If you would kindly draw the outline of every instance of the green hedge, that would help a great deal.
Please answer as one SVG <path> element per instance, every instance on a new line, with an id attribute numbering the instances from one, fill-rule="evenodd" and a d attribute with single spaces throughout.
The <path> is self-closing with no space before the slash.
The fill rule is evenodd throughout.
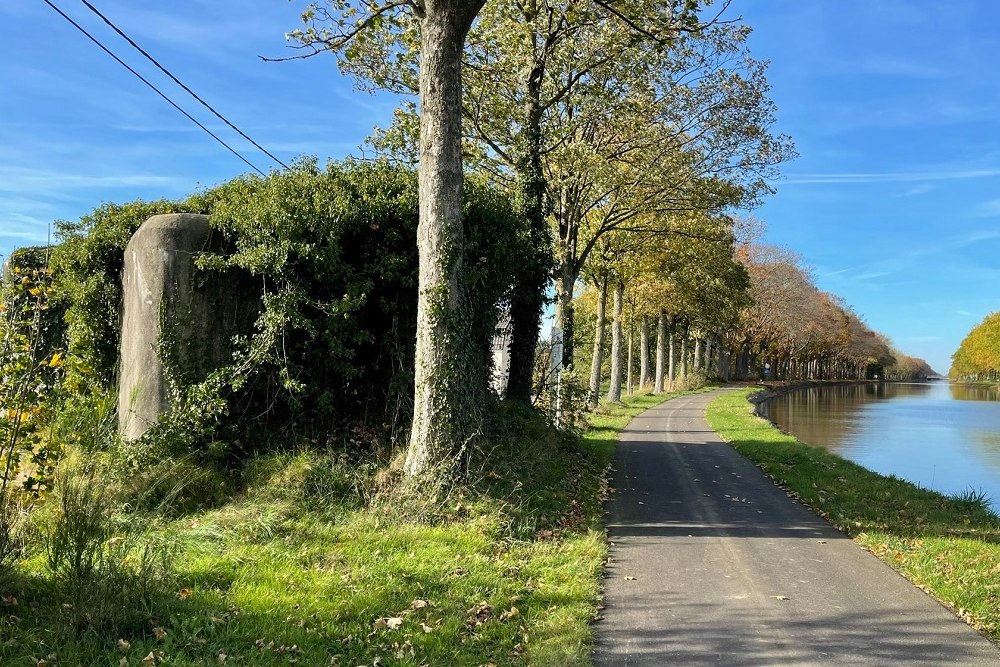
<path id="1" fill-rule="evenodd" d="M 411 413 L 418 268 L 416 242 L 418 215 L 417 173 L 382 163 L 332 163 L 321 169 L 314 160 L 302 160 L 290 169 L 264 177 L 244 176 L 184 200 L 103 205 L 77 222 L 58 224 L 60 244 L 52 257 L 66 311 L 68 349 L 98 387 L 113 386 L 117 372 L 121 311 L 122 251 L 136 228 L 152 214 L 186 211 L 211 214 L 211 225 L 228 240 L 233 253 L 202 257 L 199 264 L 205 275 L 238 267 L 262 287 L 264 308 L 255 328 L 236 344 L 234 367 L 214 387 L 226 400 L 210 438 L 244 443 L 294 434 L 312 439 L 350 432 L 358 442 L 383 441 L 407 425 Z M 466 184 L 466 231 L 462 287 L 468 307 L 466 318 L 484 388 L 491 361 L 491 342 L 501 306 L 514 286 L 514 267 L 524 265 L 526 241 L 506 196 L 471 177 Z"/>

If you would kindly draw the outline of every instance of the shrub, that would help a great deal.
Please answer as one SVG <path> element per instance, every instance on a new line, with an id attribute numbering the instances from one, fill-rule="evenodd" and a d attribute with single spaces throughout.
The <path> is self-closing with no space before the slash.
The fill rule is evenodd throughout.
<path id="1" fill-rule="evenodd" d="M 37 495 L 49 487 L 49 476 L 56 457 L 42 430 L 51 408 L 49 401 L 63 362 L 63 354 L 52 346 L 58 322 L 50 313 L 51 273 L 45 266 L 44 253 L 36 249 L 15 252 L 9 260 L 0 290 L 0 492 L 13 494 L 16 487 Z"/>
<path id="2" fill-rule="evenodd" d="M 181 211 L 211 213 L 211 224 L 232 252 L 203 253 L 197 264 L 206 281 L 217 271 L 244 271 L 262 291 L 261 313 L 253 327 L 234 339 L 231 365 L 194 379 L 181 368 L 171 368 L 172 414 L 148 434 L 140 450 L 154 458 L 162 453 L 208 460 L 227 466 L 262 448 L 320 444 L 355 450 L 389 447 L 405 431 L 411 416 L 418 271 L 416 236 L 418 217 L 417 173 L 383 163 L 332 163 L 321 169 L 314 160 L 300 160 L 290 169 L 264 177 L 244 176 L 180 202 L 105 204 L 76 223 L 61 223 L 58 228 L 62 243 L 53 260 L 66 313 L 69 349 L 81 372 L 73 375 L 85 386 L 88 368 L 96 386 L 111 387 L 115 378 L 120 334 L 122 253 L 131 235 L 150 214 Z M 473 383 L 485 393 L 492 362 L 492 339 L 501 307 L 508 298 L 528 244 L 506 197 L 474 177 L 466 180 L 466 228 L 461 289 L 468 305 L 459 322 L 471 344 L 462 366 L 482 378 Z"/>

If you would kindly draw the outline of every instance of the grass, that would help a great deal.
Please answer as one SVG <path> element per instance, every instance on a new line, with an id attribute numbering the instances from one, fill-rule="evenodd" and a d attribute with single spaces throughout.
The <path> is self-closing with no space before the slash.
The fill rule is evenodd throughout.
<path id="1" fill-rule="evenodd" d="M 472 467 L 474 482 L 433 503 L 412 493 L 378 487 L 374 470 L 358 470 L 337 457 L 308 452 L 262 456 L 247 467 L 240 494 L 219 507 L 151 521 L 146 538 L 171 547 L 170 577 L 156 584 L 142 608 L 127 609 L 112 622 L 90 626 L 46 567 L 43 550 L 34 548 L 0 587 L 0 665 L 62 665 L 400 665 L 588 665 L 606 546 L 601 520 L 605 470 L 611 461 L 618 432 L 638 413 L 675 395 L 639 394 L 617 405 L 604 405 L 590 416 L 591 428 L 580 437 L 558 433 L 529 410 L 505 408 L 506 437 Z"/>
<path id="2" fill-rule="evenodd" d="M 1000 517 L 991 511 L 982 495 L 973 493 L 951 497 L 923 489 L 899 478 L 880 475 L 819 448 L 804 444 L 753 414 L 746 397 L 756 389 L 726 393 L 709 405 L 707 415 L 710 426 L 796 498 L 800 499 L 857 542 L 957 613 L 970 624 L 995 641 L 1000 640 Z"/>

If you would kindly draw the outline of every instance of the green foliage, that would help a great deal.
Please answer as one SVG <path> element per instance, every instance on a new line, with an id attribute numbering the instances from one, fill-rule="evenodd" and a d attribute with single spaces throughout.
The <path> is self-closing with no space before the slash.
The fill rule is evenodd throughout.
<path id="1" fill-rule="evenodd" d="M 332 426 L 355 435 L 345 439 L 352 446 L 393 437 L 407 426 L 411 410 L 418 273 L 416 247 L 418 204 L 415 172 L 383 164 L 329 164 L 325 170 L 308 160 L 263 179 L 247 176 L 216 189 L 212 222 L 237 248 L 233 255 L 205 258 L 204 268 L 237 268 L 248 272 L 264 286 L 263 309 L 255 332 L 238 355 L 225 383 L 239 394 L 239 412 L 262 416 L 239 421 L 242 429 L 257 427 L 272 432 L 310 423 L 312 437 L 322 437 Z M 521 251 L 514 218 L 505 196 L 474 179 L 467 179 L 465 203 L 466 229 L 462 277 L 468 327 L 476 364 L 486 372 L 490 367 L 492 338 L 502 300 L 508 298 Z M 201 398 L 191 406 L 205 406 Z M 232 414 L 234 401 L 226 409 Z"/>
<path id="2" fill-rule="evenodd" d="M 1000 311 L 988 316 L 978 325 L 971 330 L 952 357 L 952 366 L 948 374 L 953 379 L 989 381 L 995 382 L 1000 381 Z"/>
<path id="3" fill-rule="evenodd" d="M 98 392 L 113 386 L 117 370 L 122 296 L 120 283 L 124 248 L 134 231 L 151 215 L 180 211 L 208 213 L 231 252 L 204 253 L 198 263 L 204 281 L 212 280 L 213 272 L 240 271 L 261 290 L 261 311 L 255 326 L 234 340 L 232 364 L 195 378 L 169 355 L 174 340 L 160 341 L 170 376 L 173 411 L 131 453 L 137 467 L 162 452 L 184 457 L 196 452 L 200 459 L 226 463 L 268 443 L 299 444 L 333 440 L 352 448 L 390 444 L 406 427 L 412 410 L 413 364 L 416 319 L 418 198 L 416 172 L 383 164 L 347 163 L 319 167 L 314 160 L 301 160 L 290 169 L 264 178 L 244 176 L 180 202 L 105 204 L 77 222 L 57 225 L 61 243 L 53 257 L 60 306 L 66 309 L 70 388 Z M 472 342 L 472 368 L 490 369 L 491 343 L 500 305 L 511 296 L 515 271 L 530 250 L 505 195 L 472 177 L 466 183 L 462 288 L 467 304 L 463 324 Z"/>
<path id="4" fill-rule="evenodd" d="M 36 495 L 45 491 L 50 485 L 50 475 L 58 453 L 49 443 L 44 427 L 52 412 L 51 397 L 63 364 L 63 353 L 57 348 L 59 324 L 50 307 L 53 293 L 51 271 L 45 266 L 45 254 L 37 249 L 16 251 L 10 259 L 0 292 L 0 430 L 0 491 L 6 496 L 16 488 Z"/>

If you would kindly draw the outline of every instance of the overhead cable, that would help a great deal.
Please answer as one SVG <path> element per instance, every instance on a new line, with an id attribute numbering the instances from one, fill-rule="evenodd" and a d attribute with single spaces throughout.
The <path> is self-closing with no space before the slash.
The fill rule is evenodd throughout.
<path id="1" fill-rule="evenodd" d="M 50 0 L 42 0 L 51 8 L 71 24 L 126 69 L 138 78 L 178 111 L 199 127 L 255 171 L 262 176 L 267 176 L 264 172 L 248 160 L 218 136 L 163 93 L 157 87 L 131 67 L 115 54 L 84 28 L 60 9 Z"/>
<path id="2" fill-rule="evenodd" d="M 249 136 L 210 105 L 161 64 L 152 56 L 87 0 L 80 0 L 84 5 L 100 18 L 113 30 L 179 86 L 222 121 L 265 154 L 284 168 L 290 167 Z"/>

